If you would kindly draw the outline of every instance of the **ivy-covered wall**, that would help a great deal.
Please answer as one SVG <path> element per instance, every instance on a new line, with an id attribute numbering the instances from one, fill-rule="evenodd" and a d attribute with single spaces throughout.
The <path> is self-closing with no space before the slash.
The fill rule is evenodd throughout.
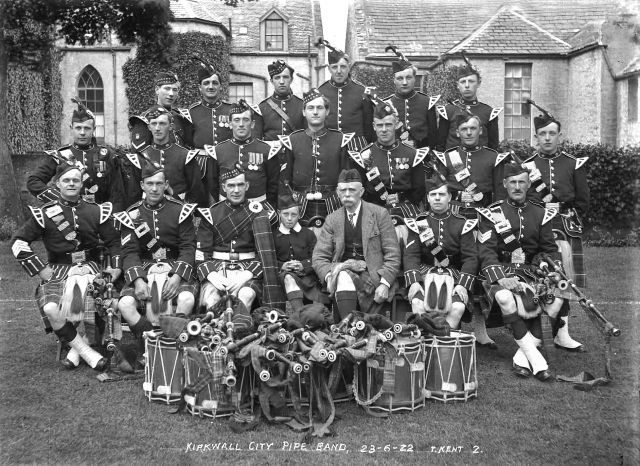
<path id="1" fill-rule="evenodd" d="M 228 92 L 229 54 L 229 43 L 221 37 L 198 32 L 173 33 L 172 49 L 169 54 L 171 65 L 169 70 L 175 72 L 181 80 L 182 87 L 177 105 L 181 107 L 185 107 L 200 99 L 198 88 L 197 71 L 202 65 L 192 56 L 196 55 L 210 63 L 220 71 L 223 87 L 221 91 L 222 95 L 226 96 Z M 126 85 L 126 93 L 129 104 L 129 114 L 139 114 L 156 102 L 154 82 L 154 77 L 157 72 L 168 70 L 166 66 L 161 66 L 145 57 L 145 48 L 142 44 L 137 49 L 135 58 L 129 59 L 123 67 L 123 75 Z"/>

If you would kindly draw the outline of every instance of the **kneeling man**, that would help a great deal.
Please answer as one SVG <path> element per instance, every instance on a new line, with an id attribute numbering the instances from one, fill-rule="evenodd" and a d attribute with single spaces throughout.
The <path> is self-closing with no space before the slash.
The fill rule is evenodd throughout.
<path id="1" fill-rule="evenodd" d="M 340 318 L 344 318 L 359 306 L 362 312 L 377 313 L 384 303 L 392 299 L 395 280 L 400 267 L 400 252 L 394 226 L 388 211 L 383 207 L 363 201 L 364 188 L 358 170 L 351 169 L 340 172 L 336 191 L 343 206 L 329 215 L 322 229 L 312 256 L 312 265 L 321 281 L 325 283 L 330 294 L 334 295 Z"/>

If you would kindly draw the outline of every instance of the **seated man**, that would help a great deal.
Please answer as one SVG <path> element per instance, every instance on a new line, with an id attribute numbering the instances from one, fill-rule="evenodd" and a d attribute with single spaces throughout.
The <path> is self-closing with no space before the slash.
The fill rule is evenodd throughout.
<path id="1" fill-rule="evenodd" d="M 520 165 L 511 162 L 504 167 L 504 185 L 507 191 L 507 199 L 493 204 L 487 209 L 479 209 L 481 216 L 478 235 L 478 247 L 482 270 L 485 280 L 484 286 L 491 305 L 498 304 L 505 323 L 510 325 L 519 349 L 512 360 L 515 374 L 526 378 L 532 374 L 542 382 L 551 379 L 546 360 L 537 348 L 541 343 L 542 333 L 539 307 L 534 304 L 535 290 L 530 286 L 536 282 L 535 267 L 544 267 L 540 254 L 547 254 L 555 260 L 560 261 L 560 254 L 554 240 L 551 221 L 558 211 L 541 207 L 525 199 L 531 184 L 528 171 Z M 564 300 L 563 292 L 555 290 L 555 300 L 544 308 L 553 320 L 557 317 Z"/>
<path id="2" fill-rule="evenodd" d="M 342 207 L 329 215 L 321 231 L 312 256 L 312 265 L 321 281 L 327 285 L 327 289 L 336 301 L 339 320 L 345 317 L 359 306 L 362 312 L 377 313 L 385 302 L 392 299 L 395 280 L 400 267 L 400 251 L 392 220 L 386 209 L 361 200 L 364 190 L 361 178 L 357 170 L 351 169 L 341 171 L 338 180 L 337 191 Z"/>
<path id="3" fill-rule="evenodd" d="M 84 338 L 78 334 L 76 327 L 82 320 L 85 303 L 83 298 L 88 286 L 100 271 L 97 265 L 100 239 L 105 242 L 111 256 L 111 266 L 104 269 L 115 281 L 120 274 L 120 244 L 117 232 L 111 220 L 112 207 L 111 203 L 97 204 L 83 200 L 81 196 L 83 171 L 75 164 L 62 160 L 57 168 L 55 183 L 61 197 L 38 208 L 29 207 L 32 215 L 12 237 L 12 250 L 16 258 L 31 276 L 39 275 L 42 280 L 36 291 L 37 303 L 49 332 L 53 330 L 61 341 L 68 343 L 71 349 L 63 363 L 69 370 L 77 367 L 81 358 L 91 367 L 97 370 L 103 370 L 107 361 L 96 351 L 88 346 Z M 48 257 L 48 264 L 43 263 L 30 247 L 30 243 L 42 238 Z"/>
<path id="4" fill-rule="evenodd" d="M 432 180 L 427 180 L 427 198 L 430 208 L 429 212 L 415 221 L 408 221 L 407 225 L 410 231 L 403 253 L 403 259 L 405 279 L 409 290 L 408 295 L 414 313 L 430 311 L 444 316 L 451 329 L 457 329 L 468 301 L 468 297 L 473 288 L 478 265 L 477 250 L 473 231 L 477 225 L 478 220 L 467 220 L 451 212 L 448 207 L 451 197 L 448 186 L 442 179 L 437 177 Z"/>
<path id="5" fill-rule="evenodd" d="M 164 169 L 147 163 L 142 173 L 142 188 L 146 198 L 129 207 L 127 211 L 118 213 L 115 217 L 121 223 L 121 238 L 126 287 L 122 290 L 118 306 L 134 335 L 139 338 L 144 331 L 152 330 L 154 325 L 159 325 L 159 314 L 170 313 L 175 303 L 175 313 L 189 315 L 194 307 L 197 284 L 193 275 L 195 248 L 195 232 L 192 213 L 197 205 L 185 204 L 164 194 L 168 184 Z"/>
<path id="6" fill-rule="evenodd" d="M 324 303 L 328 301 L 322 292 L 318 278 L 311 264 L 311 257 L 317 240 L 315 234 L 308 228 L 300 226 L 299 215 L 300 204 L 290 189 L 281 191 L 278 202 L 280 224 L 274 232 L 274 238 L 278 263 L 280 280 L 284 287 L 288 300 L 291 304 L 294 313 L 299 313 L 304 303 L 305 297 L 308 301 Z"/>
<path id="7" fill-rule="evenodd" d="M 196 259 L 198 264 L 197 271 L 202 287 L 199 306 L 209 310 L 227 294 L 235 295 L 250 311 L 255 300 L 261 301 L 263 305 L 284 309 L 284 301 L 277 274 L 277 264 L 273 239 L 268 213 L 258 201 L 247 202 L 246 195 L 249 185 L 240 166 L 237 165 L 231 169 L 223 169 L 220 178 L 225 200 L 215 204 L 210 208 L 198 210 L 203 220 L 198 228 Z"/>

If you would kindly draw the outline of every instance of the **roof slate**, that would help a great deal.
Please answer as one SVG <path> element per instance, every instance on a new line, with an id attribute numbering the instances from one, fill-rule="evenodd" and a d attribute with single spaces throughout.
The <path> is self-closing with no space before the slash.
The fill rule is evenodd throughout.
<path id="1" fill-rule="evenodd" d="M 225 27 L 229 28 L 229 19 L 231 19 L 231 32 L 233 37 L 231 41 L 231 53 L 251 53 L 260 51 L 260 31 L 259 24 L 260 18 L 274 8 L 289 18 L 288 29 L 289 35 L 288 40 L 289 48 L 288 53 L 307 53 L 308 36 L 311 40 L 311 54 L 318 52 L 313 46 L 316 37 L 321 36 L 322 25 L 319 6 L 316 0 L 265 0 L 246 2 L 240 2 L 237 7 L 227 6 L 220 0 L 170 0 L 170 6 L 175 18 L 180 19 L 199 19 L 221 23 Z M 247 27 L 247 34 L 238 34 L 241 27 Z"/>

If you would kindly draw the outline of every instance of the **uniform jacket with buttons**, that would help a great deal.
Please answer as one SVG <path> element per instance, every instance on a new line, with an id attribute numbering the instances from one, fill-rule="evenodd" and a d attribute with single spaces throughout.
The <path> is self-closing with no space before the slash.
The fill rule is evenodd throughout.
<path id="1" fill-rule="evenodd" d="M 283 98 L 274 93 L 271 97 L 262 101 L 259 105 L 261 115 L 256 114 L 254 131 L 252 133 L 254 137 L 266 141 L 278 141 L 278 135 L 288 135 L 294 131 L 306 128 L 306 121 L 302 113 L 303 109 L 303 100 L 292 94 Z M 293 125 L 292 128 L 271 106 L 268 101 L 272 102 L 286 114 Z"/>
<path id="2" fill-rule="evenodd" d="M 193 129 L 192 142 L 192 147 L 201 149 L 206 145 L 216 145 L 232 137 L 232 131 L 229 124 L 229 112 L 232 106 L 230 103 L 218 100 L 213 105 L 203 100 L 190 105 L 188 112 L 191 116 Z"/>
<path id="3" fill-rule="evenodd" d="M 186 115 L 187 109 L 167 108 L 171 113 L 173 117 L 173 129 L 170 133 L 170 142 L 174 142 L 187 147 L 192 147 L 192 123 Z M 129 118 L 130 138 L 132 147 L 137 151 L 142 150 L 153 143 L 153 137 L 148 127 L 148 110 L 140 115 L 135 115 Z"/>
<path id="4" fill-rule="evenodd" d="M 475 100 L 468 102 L 457 98 L 454 102 L 466 108 L 474 115 L 479 116 L 482 126 L 482 131 L 479 142 L 479 146 L 487 146 L 492 149 L 497 150 L 499 145 L 499 137 L 498 116 L 502 109 L 500 108 L 494 108 L 484 103 Z M 456 134 L 457 128 L 456 117 L 461 114 L 464 114 L 463 110 L 452 104 L 438 105 L 436 108 L 440 117 L 438 133 L 437 149 L 441 151 L 460 145 L 460 139 Z"/>
<path id="5" fill-rule="evenodd" d="M 365 94 L 365 86 L 355 82 L 349 78 L 344 84 L 337 84 L 330 80 L 327 81 L 320 86 L 318 90 L 330 101 L 330 111 L 326 119 L 326 124 L 327 128 L 336 129 L 346 133 L 354 133 L 356 137 L 364 136 L 366 140 L 370 142 L 375 139 L 375 134 L 373 130 L 373 108 L 370 100 Z"/>
<path id="6" fill-rule="evenodd" d="M 437 118 L 435 106 L 436 101 L 420 91 L 413 91 L 405 96 L 400 95 L 396 93 L 384 99 L 391 102 L 398 112 L 399 121 L 403 124 L 404 130 L 408 131 L 410 140 L 414 143 L 416 148 L 426 147 L 435 148 L 437 141 Z"/>

